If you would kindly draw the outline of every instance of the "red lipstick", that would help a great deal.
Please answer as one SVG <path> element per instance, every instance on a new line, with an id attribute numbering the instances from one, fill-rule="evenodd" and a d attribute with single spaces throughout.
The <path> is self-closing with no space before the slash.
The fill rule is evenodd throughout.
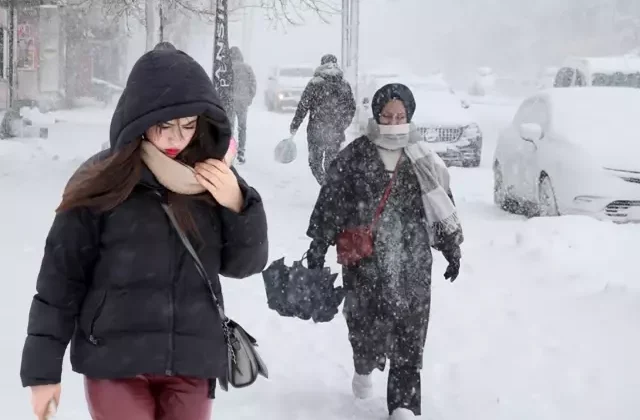
<path id="1" fill-rule="evenodd" d="M 180 149 L 172 148 L 167 148 L 169 149 L 164 149 L 165 154 L 173 158 L 174 157 L 175 157 L 180 153 Z"/>

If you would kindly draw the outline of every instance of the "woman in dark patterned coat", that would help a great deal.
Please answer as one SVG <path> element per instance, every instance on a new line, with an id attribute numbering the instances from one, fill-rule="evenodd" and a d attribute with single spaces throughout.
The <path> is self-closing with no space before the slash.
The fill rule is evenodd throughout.
<path id="1" fill-rule="evenodd" d="M 405 85 L 391 84 L 383 87 L 375 94 L 372 103 L 373 115 L 366 135 L 355 140 L 341 152 L 331 166 L 310 219 L 307 234 L 312 240 L 307 259 L 309 268 L 322 267 L 328 247 L 340 242 L 345 231 L 372 223 L 377 208 L 383 209 L 381 215 L 373 230 L 374 253 L 352 264 L 343 265 L 343 282 L 347 293 L 344 308 L 354 360 L 353 392 L 359 399 L 371 396 L 371 373 L 377 368 L 383 371 L 388 357 L 390 361 L 387 398 L 388 408 L 392 420 L 408 419 L 421 414 L 420 373 L 429 317 L 432 258 L 431 247 L 441 251 L 449 263 L 444 277 L 454 282 L 459 273 L 463 236 L 449 185 L 449 174 L 443 161 L 425 145 L 411 122 L 416 106 L 412 93 Z M 389 186 L 390 192 L 386 201 L 382 197 Z"/>

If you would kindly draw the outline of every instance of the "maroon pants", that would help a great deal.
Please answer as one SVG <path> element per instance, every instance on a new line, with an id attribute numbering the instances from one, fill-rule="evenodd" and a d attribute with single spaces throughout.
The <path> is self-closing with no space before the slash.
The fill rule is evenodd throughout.
<path id="1" fill-rule="evenodd" d="M 207 379 L 201 379 L 182 377 L 145 375 L 140 375 L 134 378 L 111 380 L 85 378 L 85 393 L 92 420 L 210 420 L 211 414 L 211 401 L 208 397 L 209 386 Z"/>

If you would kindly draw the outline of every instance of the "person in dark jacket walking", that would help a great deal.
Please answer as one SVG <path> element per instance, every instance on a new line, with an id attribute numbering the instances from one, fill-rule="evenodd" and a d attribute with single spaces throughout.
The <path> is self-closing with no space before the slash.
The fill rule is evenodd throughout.
<path id="1" fill-rule="evenodd" d="M 338 154 L 341 145 L 345 140 L 345 131 L 351 123 L 355 114 L 356 106 L 351 86 L 343 77 L 343 71 L 339 68 L 336 57 L 330 53 L 322 57 L 320 66 L 316 69 L 314 77 L 310 80 L 303 92 L 295 114 L 290 126 L 290 134 L 294 137 L 308 112 L 309 120 L 307 128 L 307 136 L 309 165 L 313 175 L 321 186 L 324 182 L 326 170 Z"/>
<path id="2" fill-rule="evenodd" d="M 256 80 L 254 72 L 250 65 L 246 63 L 240 49 L 234 46 L 230 50 L 230 55 L 232 63 L 234 76 L 233 81 L 233 111 L 230 118 L 233 128 L 237 117 L 238 125 L 238 147 L 237 160 L 240 164 L 245 162 L 245 154 L 247 130 L 247 125 L 248 109 L 256 95 Z"/>
<path id="3" fill-rule="evenodd" d="M 168 203 L 182 229 L 188 233 L 211 279 L 216 296 L 222 301 L 219 277 L 244 278 L 262 271 L 268 259 L 267 223 L 260 195 L 223 162 L 231 134 L 229 122 L 211 81 L 204 69 L 187 54 L 166 46 L 143 55 L 134 66 L 112 118 L 110 130 L 110 147 L 83 164 L 68 182 L 47 239 L 30 314 L 20 373 L 23 386 L 31 388 L 33 412 L 42 420 L 48 403 L 60 398 L 63 355 L 70 341 L 72 370 L 84 375 L 88 406 L 93 420 L 209 420 L 216 377 L 225 377 L 228 352 L 220 317 L 204 282 L 161 206 Z"/>
<path id="4" fill-rule="evenodd" d="M 444 277 L 454 282 L 459 273 L 463 236 L 449 184 L 449 175 L 445 163 L 421 141 L 410 121 L 416 107 L 412 92 L 402 84 L 391 84 L 383 87 L 375 94 L 372 103 L 373 117 L 370 121 L 367 134 L 355 140 L 344 149 L 331 165 L 311 216 L 307 234 L 312 240 L 306 260 L 310 269 L 323 267 L 328 246 L 337 245 L 339 260 L 343 255 L 343 285 L 347 291 L 344 306 L 355 370 L 352 387 L 357 398 L 368 398 L 372 394 L 370 374 L 377 368 L 383 371 L 387 360 L 391 359 L 386 402 L 392 420 L 409 419 L 421 414 L 421 385 L 420 373 L 429 318 L 431 295 L 432 247 L 442 252 L 449 263 Z M 349 232 L 371 225 L 373 250 L 370 254 L 351 240 Z M 357 258 L 344 260 L 345 250 L 357 250 Z M 376 212 L 380 215 L 375 224 Z"/>

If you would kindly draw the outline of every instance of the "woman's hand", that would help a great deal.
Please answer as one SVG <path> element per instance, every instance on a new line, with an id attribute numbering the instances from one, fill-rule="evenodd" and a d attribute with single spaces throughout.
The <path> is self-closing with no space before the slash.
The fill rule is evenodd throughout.
<path id="1" fill-rule="evenodd" d="M 237 213 L 241 211 L 244 200 L 236 177 L 232 170 L 222 161 L 214 159 L 208 159 L 203 162 L 196 163 L 195 168 L 197 181 L 210 192 L 210 193 L 219 204 Z"/>
<path id="2" fill-rule="evenodd" d="M 31 401 L 32 409 L 38 420 L 47 420 L 50 413 L 48 413 L 49 405 L 52 399 L 58 407 L 61 393 L 61 384 L 53 384 L 51 385 L 40 385 L 31 387 L 31 394 L 32 392 Z"/>

